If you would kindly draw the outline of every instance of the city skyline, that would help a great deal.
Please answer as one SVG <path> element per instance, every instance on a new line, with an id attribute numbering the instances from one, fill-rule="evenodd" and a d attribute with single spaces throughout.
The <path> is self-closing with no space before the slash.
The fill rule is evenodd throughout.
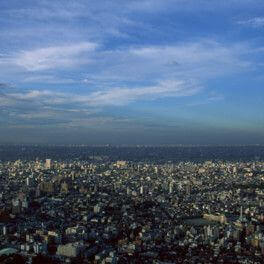
<path id="1" fill-rule="evenodd" d="M 101 1 L 34 1 L 2 0 L 0 7 L 0 143 L 102 144 L 231 144 L 264 144 L 263 77 L 263 35 L 264 27 L 263 4 L 260 0 L 227 1 L 185 0 Z"/>

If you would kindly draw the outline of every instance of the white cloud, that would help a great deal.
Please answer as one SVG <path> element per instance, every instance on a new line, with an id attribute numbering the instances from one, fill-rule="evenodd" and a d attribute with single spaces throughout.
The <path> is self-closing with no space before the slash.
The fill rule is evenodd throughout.
<path id="1" fill-rule="evenodd" d="M 239 60 L 239 56 L 245 47 L 241 45 L 231 45 L 233 46 L 224 45 L 212 40 L 204 40 L 200 41 L 180 44 L 171 46 L 153 46 L 134 49 L 129 50 L 131 53 L 146 59 L 157 61 L 162 64 L 170 62 L 177 62 L 177 66 L 183 65 L 187 65 L 195 67 L 195 65 L 209 64 L 214 64 L 218 66 L 224 65 L 240 66 L 236 64 L 237 61 L 241 65 L 242 60 Z"/>
<path id="2" fill-rule="evenodd" d="M 254 64 L 252 63 L 249 54 L 255 49 L 246 44 L 241 44 L 225 45 L 212 40 L 201 40 L 194 42 L 189 42 L 177 43 L 173 45 L 157 45 L 130 47 L 106 50 L 103 47 L 98 50 L 96 44 L 88 42 L 71 45 L 54 46 L 46 48 L 41 48 L 29 51 L 22 51 L 9 56 L 8 58 L 0 59 L 0 78 L 5 81 L 8 81 L 8 70 L 11 77 L 15 76 L 17 83 L 31 83 L 56 84 L 60 85 L 64 84 L 73 85 L 78 83 L 82 85 L 86 84 L 91 90 L 96 90 L 100 93 L 118 87 L 136 87 L 146 86 L 146 83 L 159 83 L 165 80 L 195 80 L 200 83 L 210 79 L 254 69 Z M 90 63 L 88 68 L 84 63 Z M 47 70 L 54 70 L 48 73 Z M 129 86 L 129 82 L 134 84 Z M 99 94 L 101 97 L 106 95 Z M 74 75 L 74 79 L 70 78 Z"/>
<path id="3" fill-rule="evenodd" d="M 160 98 L 168 97 L 172 97 L 189 96 L 194 94 L 202 88 L 200 86 L 182 81 L 173 80 L 161 81 L 158 85 L 136 88 L 115 88 L 110 90 L 94 92 L 89 97 L 81 99 L 91 105 L 121 105 L 129 103 L 134 101 L 141 100 L 154 100 Z"/>
<path id="4" fill-rule="evenodd" d="M 52 96 L 55 94 L 51 91 L 50 91 L 42 90 L 44 91 L 37 90 L 33 90 L 28 92 L 22 93 L 11 93 L 7 94 L 8 96 L 9 97 L 18 100 L 29 100 L 36 99 L 42 97 Z"/>
<path id="5" fill-rule="evenodd" d="M 202 81 L 221 76 L 228 75 L 246 70 L 250 67 L 253 68 L 249 60 L 245 56 L 250 49 L 247 44 L 240 44 L 226 45 L 210 40 L 202 40 L 194 42 L 179 43 L 172 45 L 162 45 L 137 47 L 108 51 L 103 51 L 97 54 L 98 72 L 87 73 L 86 80 L 114 80 L 118 81 L 149 80 L 159 81 L 169 79 L 195 79 Z"/>
<path id="6" fill-rule="evenodd" d="M 140 100 L 154 100 L 159 98 L 170 97 L 190 96 L 198 92 L 202 88 L 195 83 L 177 80 L 165 80 L 167 81 L 162 81 L 156 85 L 150 86 L 145 86 L 134 88 L 115 88 L 106 90 L 102 90 L 82 95 L 64 92 L 56 92 L 49 90 L 32 90 L 24 92 L 15 92 L 17 93 L 6 92 L 4 96 L 5 101 L 2 101 L 2 105 L 12 105 L 16 104 L 21 106 L 25 100 L 29 109 L 41 108 L 44 106 L 60 106 L 70 108 L 74 113 L 74 110 L 83 109 L 106 106 L 113 105 L 123 105 Z"/>
<path id="7" fill-rule="evenodd" d="M 247 20 L 239 21 L 238 20 L 238 24 L 243 25 L 250 26 L 255 28 L 259 28 L 264 27 L 264 17 L 255 17 Z"/>
<path id="8" fill-rule="evenodd" d="M 208 10 L 218 13 L 216 12 L 222 11 L 226 9 L 233 8 L 245 8 L 248 10 L 257 8 L 262 7 L 263 3 L 262 0 L 242 0 L 244 1 L 238 0 L 230 0 L 226 1 L 212 0 L 165 0 L 167 1 L 161 0 L 136 0 L 132 1 L 129 1 L 128 7 L 132 10 L 148 12 L 177 12 L 187 11 L 196 12 L 200 10 Z"/>
<path id="9" fill-rule="evenodd" d="M 24 68 L 30 71 L 38 71 L 59 68 L 66 68 L 76 66 L 87 63 L 89 60 L 89 52 L 94 51 L 97 45 L 95 43 L 86 42 L 70 45 L 55 46 L 46 48 L 42 48 L 34 50 L 28 51 L 23 51 L 18 54 L 13 60 L 15 64 Z M 85 57 L 81 56 L 85 53 Z"/>

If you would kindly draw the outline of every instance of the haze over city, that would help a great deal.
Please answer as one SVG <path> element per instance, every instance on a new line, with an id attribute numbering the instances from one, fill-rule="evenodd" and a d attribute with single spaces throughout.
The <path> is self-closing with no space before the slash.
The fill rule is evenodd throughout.
<path id="1" fill-rule="evenodd" d="M 0 143 L 109 144 L 263 144 L 264 120 L 263 102 L 264 98 L 263 59 L 264 14 L 263 1 L 237 0 L 222 1 L 210 0 L 178 0 L 86 1 L 82 0 L 68 1 L 35 1 L 1 0 L 0 8 Z"/>

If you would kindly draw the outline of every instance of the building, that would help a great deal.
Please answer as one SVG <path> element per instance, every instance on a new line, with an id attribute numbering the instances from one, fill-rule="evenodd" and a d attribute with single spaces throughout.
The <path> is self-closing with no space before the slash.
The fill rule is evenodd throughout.
<path id="1" fill-rule="evenodd" d="M 45 164 L 45 168 L 47 169 L 51 169 L 52 165 L 51 159 L 46 159 Z"/>
<path id="2" fill-rule="evenodd" d="M 54 191 L 54 184 L 51 182 L 43 182 L 39 184 L 39 190 L 43 192 L 49 193 L 53 193 Z"/>
<path id="3" fill-rule="evenodd" d="M 64 193 L 68 193 L 68 184 L 65 182 L 64 181 L 61 185 L 61 192 Z"/>
<path id="4" fill-rule="evenodd" d="M 78 243 L 69 243 L 65 245 L 59 245 L 57 249 L 57 255 L 63 256 L 66 257 L 75 257 L 79 256 L 80 253 L 82 249 L 82 246 Z"/>

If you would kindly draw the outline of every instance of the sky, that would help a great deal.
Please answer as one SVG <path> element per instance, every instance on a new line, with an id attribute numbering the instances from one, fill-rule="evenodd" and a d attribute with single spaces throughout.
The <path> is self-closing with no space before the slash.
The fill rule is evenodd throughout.
<path id="1" fill-rule="evenodd" d="M 264 144 L 264 9 L 263 0 L 99 0 L 0 0 L 0 143 L 97 144 L 224 144 L 230 145 L 245 144 Z"/>

